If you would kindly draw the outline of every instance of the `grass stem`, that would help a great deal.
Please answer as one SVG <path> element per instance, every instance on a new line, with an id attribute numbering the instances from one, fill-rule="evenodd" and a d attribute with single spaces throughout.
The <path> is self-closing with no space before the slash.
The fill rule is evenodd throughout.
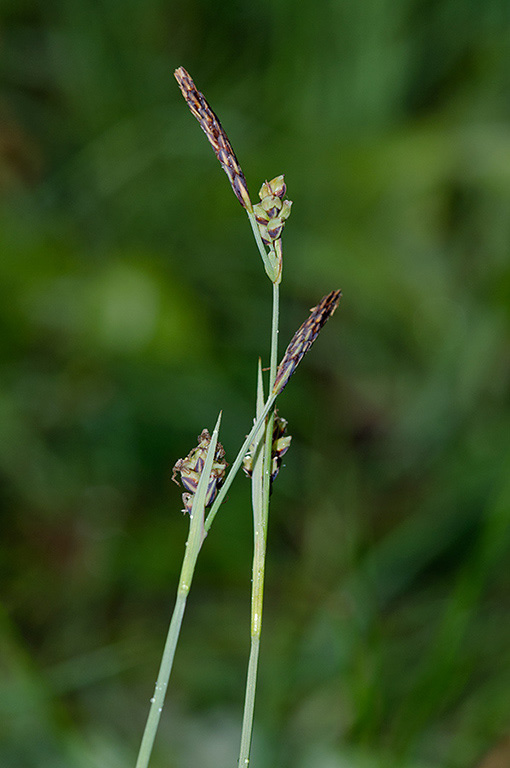
<path id="1" fill-rule="evenodd" d="M 252 571 L 251 642 L 247 676 L 245 699 L 238 768 L 245 768 L 249 765 L 253 728 L 254 712 L 262 622 L 267 534 L 271 473 L 274 412 L 263 407 L 263 391 L 260 373 L 257 395 L 257 417 L 267 411 L 263 444 L 258 451 L 254 451 L 254 460 L 252 476 L 252 500 L 254 523 L 254 551 Z M 275 282 L 273 286 L 273 299 L 269 383 L 269 393 L 273 390 L 276 375 L 278 351 L 279 305 L 279 285 Z"/>
<path id="2" fill-rule="evenodd" d="M 172 667 L 187 600 L 187 593 L 179 589 L 169 629 L 155 688 L 154 694 L 151 700 L 151 705 L 142 740 L 135 768 L 147 768 L 152 751 L 157 730 L 163 707 L 165 696 Z"/>

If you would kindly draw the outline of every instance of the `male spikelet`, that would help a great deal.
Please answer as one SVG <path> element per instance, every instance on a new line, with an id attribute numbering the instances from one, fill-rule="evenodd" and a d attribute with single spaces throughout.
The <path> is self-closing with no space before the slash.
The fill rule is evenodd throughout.
<path id="1" fill-rule="evenodd" d="M 193 80 L 189 74 L 183 67 L 179 67 L 174 74 L 182 93 L 192 113 L 198 121 L 206 135 L 221 165 L 228 177 L 233 190 L 240 203 L 247 211 L 252 212 L 252 207 L 245 177 L 228 138 L 218 118 L 211 108 L 204 96 L 196 87 Z"/>
<path id="2" fill-rule="evenodd" d="M 296 368 L 310 348 L 327 320 L 332 316 L 336 309 L 342 294 L 340 290 L 334 290 L 322 298 L 318 305 L 312 309 L 309 318 L 303 323 L 295 334 L 286 350 L 281 362 L 277 369 L 273 392 L 279 394 L 285 387 Z"/>

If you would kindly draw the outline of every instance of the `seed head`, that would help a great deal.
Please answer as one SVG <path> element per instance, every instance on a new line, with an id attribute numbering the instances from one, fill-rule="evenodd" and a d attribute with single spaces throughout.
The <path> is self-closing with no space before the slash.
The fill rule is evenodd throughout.
<path id="1" fill-rule="evenodd" d="M 253 209 L 262 241 L 269 249 L 269 259 L 275 264 L 275 282 L 280 282 L 282 269 L 282 245 L 281 238 L 285 222 L 290 216 L 292 201 L 282 199 L 286 193 L 286 187 L 283 174 L 269 181 L 264 182 L 259 191 L 260 203 L 254 204 Z"/>

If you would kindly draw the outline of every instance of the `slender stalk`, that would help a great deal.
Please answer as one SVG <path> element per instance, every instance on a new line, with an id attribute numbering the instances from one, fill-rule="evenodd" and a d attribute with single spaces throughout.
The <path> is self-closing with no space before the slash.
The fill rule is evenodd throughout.
<path id="1" fill-rule="evenodd" d="M 267 415 L 263 444 L 254 454 L 252 478 L 252 501 L 254 520 L 254 553 L 252 571 L 251 634 L 251 642 L 247 676 L 245 699 L 238 768 L 246 768 L 249 763 L 253 730 L 254 712 L 262 622 L 264 584 L 271 469 L 274 414 Z M 269 385 L 269 392 L 272 392 L 276 375 L 279 314 L 279 285 L 273 282 L 273 301 Z M 257 396 L 257 416 L 267 410 L 267 405 L 262 411 L 263 397 L 260 374 Z"/>
<path id="2" fill-rule="evenodd" d="M 271 342 L 270 372 L 269 381 L 269 392 L 271 392 L 273 388 L 275 379 L 278 360 L 278 345 L 279 323 L 279 284 L 273 282 L 273 302 L 272 319 Z"/>
<path id="3" fill-rule="evenodd" d="M 253 720 L 257 677 L 260 642 L 260 633 L 256 636 L 252 634 L 247 677 L 242 729 L 238 768 L 246 768 L 250 760 L 251 743 L 253 726 Z"/>
<path id="4" fill-rule="evenodd" d="M 162 710 L 180 631 L 188 593 L 179 589 L 177 597 L 167 637 L 153 697 L 151 699 L 151 705 L 142 740 L 135 768 L 144 768 L 148 766 Z"/>
<path id="5" fill-rule="evenodd" d="M 273 282 L 273 300 L 270 361 L 269 384 L 269 392 L 272 392 L 276 376 L 278 349 L 279 319 L 279 284 Z M 269 507 L 272 448 L 274 417 L 274 412 L 271 412 L 267 420 L 265 440 L 264 465 L 264 481 L 263 486 L 264 508 L 265 521 L 267 522 Z"/>

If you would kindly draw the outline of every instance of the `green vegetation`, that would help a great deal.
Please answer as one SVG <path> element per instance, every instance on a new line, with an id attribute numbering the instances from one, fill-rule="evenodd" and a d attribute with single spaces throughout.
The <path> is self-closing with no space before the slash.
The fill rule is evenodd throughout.
<path id="1" fill-rule="evenodd" d="M 509 13 L 503 0 L 420 2 L 221 4 L 64 0 L 5 0 L 1 10 L 0 232 L 2 560 L 0 763 L 13 768 L 116 768 L 133 766 L 173 601 L 188 527 L 170 468 L 224 407 L 220 439 L 231 462 L 253 416 L 255 363 L 270 333 L 270 300 L 256 249 L 238 204 L 175 86 L 172 71 L 183 63 L 218 111 L 252 189 L 284 171 L 295 206 L 285 239 L 280 348 L 284 347 L 313 304 L 333 286 L 343 288 L 342 308 L 278 401 L 294 439 L 272 496 L 265 609 L 252 765 L 258 768 L 470 768 L 510 730 L 510 527 L 510 248 Z M 199 559 L 151 768 L 222 767 L 236 763 L 248 648 L 251 541 L 250 482 L 237 479 Z"/>

